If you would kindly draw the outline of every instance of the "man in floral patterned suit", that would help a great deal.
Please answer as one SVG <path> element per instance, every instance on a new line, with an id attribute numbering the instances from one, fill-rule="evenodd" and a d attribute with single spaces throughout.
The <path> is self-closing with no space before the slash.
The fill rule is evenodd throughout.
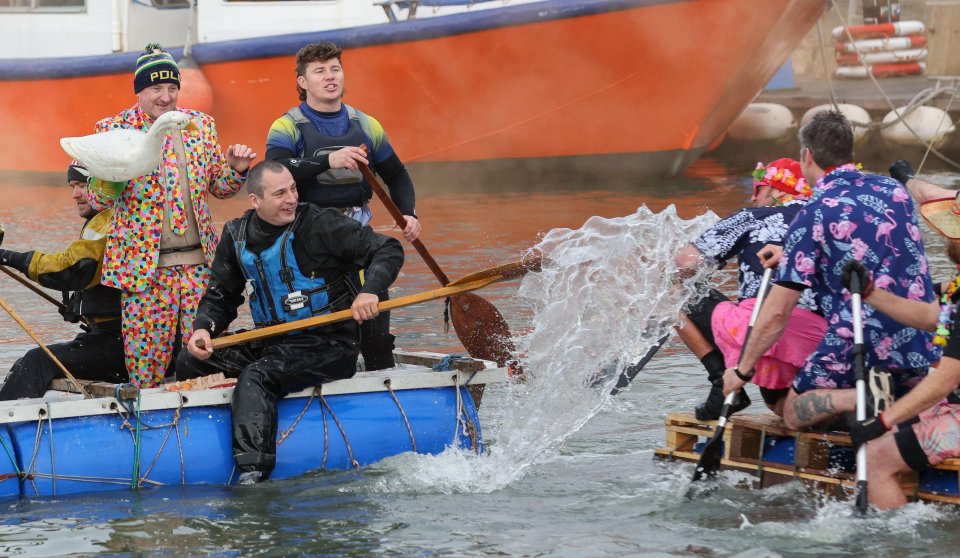
<path id="1" fill-rule="evenodd" d="M 163 158 L 157 171 L 128 181 L 116 197 L 91 188 L 91 204 L 98 210 L 112 207 L 114 211 L 104 256 L 102 284 L 122 290 L 122 331 L 127 369 L 132 383 L 142 388 L 160 384 L 174 353 L 178 329 L 184 340 L 192 334 L 194 314 L 209 279 L 209 265 L 213 258 L 218 240 L 207 202 L 207 192 L 219 198 L 232 197 L 243 185 L 245 174 L 256 154 L 247 145 L 231 145 L 224 155 L 219 145 L 213 118 L 199 111 L 184 109 L 200 131 L 169 131 L 164 138 Z M 133 82 L 138 101 L 133 107 L 96 123 L 97 133 L 122 128 L 146 131 L 161 114 L 177 109 L 180 79 L 179 69 L 171 56 L 157 45 L 151 43 L 138 59 Z"/>
<path id="2" fill-rule="evenodd" d="M 800 211 L 788 230 L 782 254 L 768 260 L 766 264 L 780 263 L 775 282 L 761 310 L 751 338 L 743 349 L 741 365 L 725 371 L 724 390 L 726 394 L 747 382 L 758 359 L 782 334 L 787 317 L 805 288 L 812 288 L 829 325 L 823 340 L 799 372 L 785 401 L 783 417 L 788 428 L 801 429 L 828 421 L 857 408 L 853 367 L 853 323 L 849 292 L 841 284 L 842 269 L 851 258 L 858 261 L 870 272 L 875 287 L 912 300 L 928 302 L 934 298 L 924 247 L 912 200 L 906 188 L 895 179 L 862 173 L 853 163 L 853 128 L 840 112 L 822 111 L 800 130 L 801 162 L 805 178 L 816 185 L 812 199 Z M 882 402 L 880 391 L 893 391 L 898 397 L 918 383 L 939 356 L 931 335 L 902 325 L 867 304 L 863 305 L 863 338 L 867 368 L 872 368 L 870 382 L 874 402 Z M 873 411 L 883 411 L 881 404 L 875 404 Z"/>
<path id="3" fill-rule="evenodd" d="M 675 261 L 681 269 L 695 269 L 705 261 L 722 268 L 728 261 L 737 259 L 740 289 L 737 303 L 732 301 L 715 289 L 711 289 L 704 297 L 685 308 L 685 322 L 677 330 L 680 337 L 705 367 L 712 387 L 705 402 L 696 406 L 695 413 L 698 420 L 712 420 L 718 418 L 723 404 L 723 374 L 726 366 L 736 363 L 760 285 L 763 266 L 758 254 L 762 247 L 770 243 L 781 245 L 789 225 L 811 195 L 811 189 L 804 179 L 798 161 L 784 157 L 765 165 L 759 163 L 754 175 L 753 207 L 744 208 L 719 221 L 680 251 Z M 811 291 L 804 292 L 791 317 L 789 340 L 775 345 L 761 361 L 755 381 L 765 402 L 776 413 L 798 368 L 821 340 L 826 325 L 818 310 Z M 733 404 L 734 413 L 751 404 L 745 392 Z"/>

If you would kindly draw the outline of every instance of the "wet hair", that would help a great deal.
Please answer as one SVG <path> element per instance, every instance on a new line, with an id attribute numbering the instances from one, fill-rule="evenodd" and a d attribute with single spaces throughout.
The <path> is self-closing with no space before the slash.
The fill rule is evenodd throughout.
<path id="1" fill-rule="evenodd" d="M 838 111 L 822 111 L 815 114 L 809 122 L 801 128 L 798 134 L 801 146 L 810 150 L 814 161 L 821 169 L 847 164 L 853 161 L 853 132 L 852 127 L 846 117 Z"/>
<path id="2" fill-rule="evenodd" d="M 296 59 L 296 75 L 299 77 L 305 74 L 307 65 L 312 62 L 324 62 L 336 58 L 338 62 L 341 62 L 342 49 L 334 43 L 325 41 L 315 43 L 311 43 L 303 47 L 297 52 Z M 306 101 L 306 91 L 297 84 L 298 97 L 302 101 Z"/>
<path id="3" fill-rule="evenodd" d="M 264 176 L 266 172 L 280 173 L 287 169 L 283 164 L 275 160 L 264 160 L 254 166 L 248 173 L 245 183 L 247 192 L 261 198 L 264 196 Z"/>
<path id="4" fill-rule="evenodd" d="M 946 250 L 948 257 L 952 263 L 960 265 L 960 240 L 947 239 L 946 244 Z"/>

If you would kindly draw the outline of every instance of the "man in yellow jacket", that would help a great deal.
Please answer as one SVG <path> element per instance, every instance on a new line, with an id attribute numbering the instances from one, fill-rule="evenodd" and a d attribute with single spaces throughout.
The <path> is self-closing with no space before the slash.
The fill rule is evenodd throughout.
<path id="1" fill-rule="evenodd" d="M 98 212 L 90 206 L 87 190 L 87 170 L 74 163 L 68 167 L 67 178 L 80 216 L 86 220 L 79 237 L 62 252 L 46 253 L 36 250 L 22 252 L 0 249 L 0 264 L 16 269 L 44 287 L 63 291 L 66 310 L 61 310 L 65 320 L 74 323 L 83 321 L 82 330 L 72 341 L 52 344 L 47 347 L 76 378 L 121 383 L 128 381 L 124 360 L 120 323 L 120 291 L 100 284 L 102 265 L 107 229 L 112 218 L 112 210 Z M 39 347 L 29 351 L 14 363 L 0 391 L 0 400 L 42 397 L 53 379 L 64 376 L 62 372 Z"/>

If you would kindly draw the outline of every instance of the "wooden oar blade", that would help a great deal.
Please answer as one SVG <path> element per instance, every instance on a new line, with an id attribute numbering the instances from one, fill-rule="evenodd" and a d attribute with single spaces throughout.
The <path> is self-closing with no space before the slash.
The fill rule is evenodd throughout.
<path id="1" fill-rule="evenodd" d="M 508 324 L 493 304 L 479 296 L 471 293 L 457 294 L 451 298 L 451 319 L 458 337 L 471 357 L 496 362 L 498 366 L 506 366 L 513 357 L 514 348 Z"/>

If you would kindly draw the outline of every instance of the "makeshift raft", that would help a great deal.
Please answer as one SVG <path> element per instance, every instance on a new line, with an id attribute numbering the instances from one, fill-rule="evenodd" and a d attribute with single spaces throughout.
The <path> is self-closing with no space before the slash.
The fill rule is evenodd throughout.
<path id="1" fill-rule="evenodd" d="M 731 418 L 724 431 L 721 469 L 747 472 L 754 476 L 753 487 L 762 488 L 797 480 L 839 498 L 846 498 L 856 494 L 855 457 L 848 433 L 826 431 L 798 432 L 787 429 L 780 418 L 772 414 L 738 414 Z M 690 411 L 668 414 L 665 420 L 666 446 L 655 450 L 657 458 L 698 463 L 703 446 L 713 434 L 717 421 L 698 421 Z M 919 473 L 901 475 L 901 486 L 909 499 L 960 504 L 960 460 L 949 460 L 936 467 L 929 468 Z"/>
<path id="2" fill-rule="evenodd" d="M 84 385 L 94 398 L 68 394 L 0 403 L 0 498 L 61 495 L 159 485 L 228 484 L 237 480 L 232 457 L 230 403 L 233 386 L 170 392 L 163 387 L 141 390 L 88 382 Z M 397 367 L 373 372 L 358 372 L 356 376 L 289 395 L 280 402 L 277 461 L 272 480 L 296 476 L 315 469 L 347 469 L 363 466 L 406 451 L 435 455 L 453 446 L 479 452 L 484 448 L 474 396 L 485 384 L 507 381 L 507 370 L 489 362 L 471 359 L 444 360 L 442 354 L 395 352 Z M 436 371 L 430 366 L 441 363 L 450 371 Z M 58 380 L 53 388 L 76 387 Z"/>

